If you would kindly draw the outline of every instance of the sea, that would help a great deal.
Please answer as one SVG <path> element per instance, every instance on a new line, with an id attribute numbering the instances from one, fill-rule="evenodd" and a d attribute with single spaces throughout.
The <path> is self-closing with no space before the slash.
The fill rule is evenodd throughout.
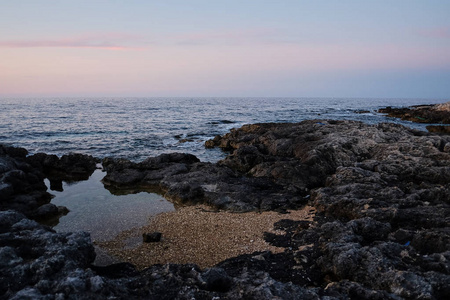
<path id="1" fill-rule="evenodd" d="M 425 130 L 425 125 L 389 118 L 376 112 L 379 108 L 389 106 L 395 107 L 446 102 L 442 99 L 392 99 L 362 98 L 30 98 L 24 99 L 0 98 L 0 143 L 26 148 L 30 154 L 42 152 L 49 154 L 63 155 L 72 152 L 88 154 L 99 158 L 110 157 L 126 158 L 136 162 L 164 153 L 181 152 L 194 154 L 202 161 L 216 162 L 226 155 L 217 149 L 205 149 L 204 142 L 216 135 L 222 135 L 245 124 L 268 122 L 298 122 L 309 119 L 351 119 L 373 124 L 381 122 L 393 122 L 416 128 Z"/>
<path id="2" fill-rule="evenodd" d="M 227 156 L 219 149 L 206 149 L 203 142 L 217 135 L 222 135 L 245 124 L 271 122 L 298 122 L 310 119 L 357 120 L 367 123 L 393 122 L 421 130 L 426 130 L 424 125 L 387 117 L 376 111 L 385 106 L 398 107 L 446 102 L 444 99 L 308 98 L 30 98 L 24 99 L 2 98 L 0 102 L 0 143 L 25 148 L 32 154 L 42 152 L 59 156 L 73 152 L 87 154 L 98 158 L 113 157 L 126 158 L 136 162 L 164 153 L 181 152 L 194 154 L 202 161 L 215 162 Z M 175 207 L 161 195 L 144 191 L 126 195 L 114 195 L 104 188 L 101 180 L 106 174 L 99 168 L 84 182 L 63 182 L 63 191 L 51 191 L 48 179 L 46 183 L 49 191 L 53 195 L 52 204 L 69 208 L 69 213 L 51 225 L 58 232 L 88 231 L 94 241 L 106 241 L 114 238 L 122 231 L 131 232 L 125 247 L 134 247 L 143 241 L 138 230 L 158 213 L 174 211 Z M 102 249 L 96 248 L 101 263 L 109 263 L 113 260 Z"/>

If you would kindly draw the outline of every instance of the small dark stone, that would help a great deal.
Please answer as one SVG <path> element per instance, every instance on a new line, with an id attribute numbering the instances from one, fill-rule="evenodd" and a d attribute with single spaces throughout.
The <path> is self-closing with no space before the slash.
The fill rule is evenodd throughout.
<path id="1" fill-rule="evenodd" d="M 151 233 L 144 233 L 143 236 L 143 242 L 147 243 L 152 242 L 159 242 L 161 240 L 162 234 L 159 232 L 155 232 Z"/>

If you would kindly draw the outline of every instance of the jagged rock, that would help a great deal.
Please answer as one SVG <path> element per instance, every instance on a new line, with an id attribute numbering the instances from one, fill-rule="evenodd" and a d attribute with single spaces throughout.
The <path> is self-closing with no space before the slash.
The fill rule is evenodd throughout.
<path id="1" fill-rule="evenodd" d="M 450 102 L 440 104 L 432 105 L 420 105 L 408 107 L 396 108 L 389 107 L 383 108 L 378 110 L 378 112 L 387 114 L 390 117 L 401 118 L 402 120 L 406 120 L 415 122 L 420 123 L 433 123 L 450 124 Z"/>
<path id="2" fill-rule="evenodd" d="M 266 240 L 274 245 L 286 248 L 284 252 L 275 254 L 268 252 L 248 254 L 229 259 L 208 270 L 201 270 L 195 265 L 156 265 L 139 272 L 129 265 L 117 265 L 109 268 L 88 266 L 92 260 L 89 243 L 69 242 L 87 240 L 84 234 L 58 234 L 45 227 L 36 227 L 36 223 L 12 212 L 2 213 L 0 225 L 0 275 L 22 278 L 14 283 L 10 277 L 0 280 L 11 284 L 1 286 L 0 291 L 10 298 L 31 297 L 44 299 L 50 295 L 61 297 L 95 298 L 200 299 L 210 298 L 233 299 L 449 299 L 450 292 L 450 137 L 423 132 L 388 123 L 371 125 L 350 121 L 311 120 L 295 124 L 262 124 L 246 125 L 208 143 L 231 152 L 228 157 L 216 164 L 203 163 L 189 154 L 167 154 L 136 163 L 121 159 L 105 159 L 103 163 L 107 172 L 104 182 L 110 189 L 156 189 L 171 199 L 183 203 L 208 203 L 219 208 L 236 211 L 296 208 L 306 203 L 315 207 L 317 214 L 312 222 L 295 222 L 287 218 L 273 225 L 284 234 L 265 234 Z M 30 192 L 34 192 L 31 182 L 39 182 L 39 177 L 29 177 L 36 169 L 4 153 L 1 167 L 3 179 L 0 191 L 18 203 L 31 202 L 29 194 L 14 195 L 14 187 L 23 180 L 30 182 Z M 78 243 L 82 251 L 58 250 L 50 247 L 52 243 L 60 250 Z M 27 242 L 29 235 L 34 236 L 34 243 Z M 36 270 L 33 276 L 23 270 Z M 73 263 L 61 264 L 67 260 Z"/>
<path id="3" fill-rule="evenodd" d="M 0 144 L 0 210 L 4 210 L 13 209 L 22 213 L 31 218 L 42 220 L 56 218 L 64 214 L 67 210 L 63 208 L 59 208 L 49 203 L 52 197 L 47 191 L 44 179 L 48 176 L 52 187 L 62 191 L 62 180 L 74 180 L 87 179 L 96 167 L 96 159 L 90 156 L 79 154 L 73 154 L 65 155 L 60 158 L 54 155 L 49 155 L 41 153 L 30 156 L 26 156 L 28 151 L 21 148 L 8 147 Z"/>
<path id="4" fill-rule="evenodd" d="M 13 209 L 23 213 L 28 216 L 32 216 L 40 206 L 50 202 L 51 195 L 46 192 L 47 188 L 44 183 L 44 175 L 38 170 L 34 168 L 24 161 L 27 153 L 25 149 L 6 147 L 0 144 L 0 210 L 4 210 Z"/>
<path id="5" fill-rule="evenodd" d="M 56 233 L 49 228 L 28 219 L 20 213 L 12 211 L 0 211 L 0 283 L 0 297 L 9 298 L 21 291 L 16 297 L 27 295 L 38 295 L 44 293 L 49 289 L 53 290 L 58 288 L 62 282 L 70 280 L 72 272 L 78 269 L 86 269 L 96 256 L 88 233 Z M 72 280 L 79 280 L 74 276 Z"/>
<path id="6" fill-rule="evenodd" d="M 55 155 L 48 155 L 44 153 L 37 153 L 26 158 L 27 163 L 38 169 L 48 177 L 51 182 L 72 181 L 87 180 L 89 177 L 97 167 L 97 159 L 89 155 L 74 153 L 64 155 L 60 158 Z"/>
<path id="7" fill-rule="evenodd" d="M 201 275 L 201 277 L 205 282 L 206 289 L 210 291 L 223 292 L 221 293 L 229 291 L 233 283 L 232 279 L 228 275 L 223 269 L 219 268 L 211 268 L 207 270 Z"/>
<path id="8" fill-rule="evenodd" d="M 176 203 L 184 204 L 207 203 L 217 207 L 237 211 L 248 211 L 262 208 L 266 210 L 282 206 L 289 207 L 296 207 L 298 201 L 294 195 L 280 193 L 281 187 L 263 178 L 250 178 L 240 175 L 228 167 L 199 162 L 197 158 L 188 154 L 168 154 L 148 159 L 141 163 L 134 163 L 122 159 L 118 160 L 108 159 L 102 163 L 108 174 L 102 179 L 106 187 L 113 192 L 122 189 L 149 189 L 163 194 L 167 198 Z M 271 201 L 266 204 L 263 200 L 271 196 Z"/>
<path id="9" fill-rule="evenodd" d="M 445 134 L 450 134 L 450 126 L 442 126 L 428 125 L 430 126 L 426 126 L 426 128 L 429 132 Z"/>

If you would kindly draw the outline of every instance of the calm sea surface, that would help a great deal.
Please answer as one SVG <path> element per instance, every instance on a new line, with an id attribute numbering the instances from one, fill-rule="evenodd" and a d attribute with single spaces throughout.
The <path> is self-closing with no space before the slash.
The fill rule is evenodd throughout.
<path id="1" fill-rule="evenodd" d="M 218 134 L 225 134 L 232 128 L 251 123 L 270 122 L 297 122 L 308 119 L 353 119 L 369 123 L 394 122 L 425 130 L 424 125 L 387 118 L 374 112 L 381 107 L 440 103 L 444 100 L 420 99 L 344 99 L 322 98 L 135 98 L 55 99 L 0 99 L 0 142 L 29 149 L 30 154 L 41 152 L 60 155 L 72 152 L 85 153 L 101 158 L 110 156 L 126 158 L 137 161 L 166 152 L 187 152 L 195 155 L 203 161 L 217 161 L 225 156 L 219 149 L 204 149 L 204 142 Z M 62 217 L 54 228 L 58 231 L 88 231 L 95 241 L 111 240 L 119 232 L 145 225 L 151 217 L 161 212 L 174 210 L 174 206 L 160 195 L 145 192 L 134 194 L 117 196 L 104 189 L 101 180 L 105 174 L 98 170 L 86 181 L 63 184 L 64 192 L 49 191 L 55 196 L 52 201 L 55 205 L 66 206 L 70 211 L 67 215 Z M 131 243 L 140 243 L 139 234 L 130 237 Z M 362 110 L 370 112 L 360 113 L 355 112 Z"/>
<path id="2" fill-rule="evenodd" d="M 91 98 L 75 98 L 63 99 L 54 98 L 50 99 L 0 99 L 0 143 L 5 143 L 26 148 L 32 153 L 42 152 L 60 155 L 71 152 L 87 153 L 100 158 L 109 156 L 122 157 L 137 161 L 166 152 L 185 152 L 194 154 L 203 161 L 216 161 L 224 156 L 219 150 L 205 150 L 203 143 L 218 134 L 224 134 L 234 127 L 239 127 L 243 124 L 265 122 L 297 122 L 307 119 L 323 118 L 328 119 L 353 119 L 371 123 L 391 121 L 404 124 L 411 127 L 423 128 L 425 126 L 387 118 L 373 112 L 380 107 L 438 103 L 444 101 L 433 99 L 364 99 L 306 98 Z M 354 110 L 370 110 L 370 113 L 357 114 Z"/>

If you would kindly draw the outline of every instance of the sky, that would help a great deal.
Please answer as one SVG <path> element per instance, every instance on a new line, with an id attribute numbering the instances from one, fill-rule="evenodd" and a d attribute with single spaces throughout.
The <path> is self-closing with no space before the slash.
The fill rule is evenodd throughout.
<path id="1" fill-rule="evenodd" d="M 263 97 L 367 97 L 390 98 L 427 98 L 450 99 L 450 0 L 304 1 L 266 1 L 244 0 L 210 1 L 90 0 L 0 0 L 0 97 Z"/>

